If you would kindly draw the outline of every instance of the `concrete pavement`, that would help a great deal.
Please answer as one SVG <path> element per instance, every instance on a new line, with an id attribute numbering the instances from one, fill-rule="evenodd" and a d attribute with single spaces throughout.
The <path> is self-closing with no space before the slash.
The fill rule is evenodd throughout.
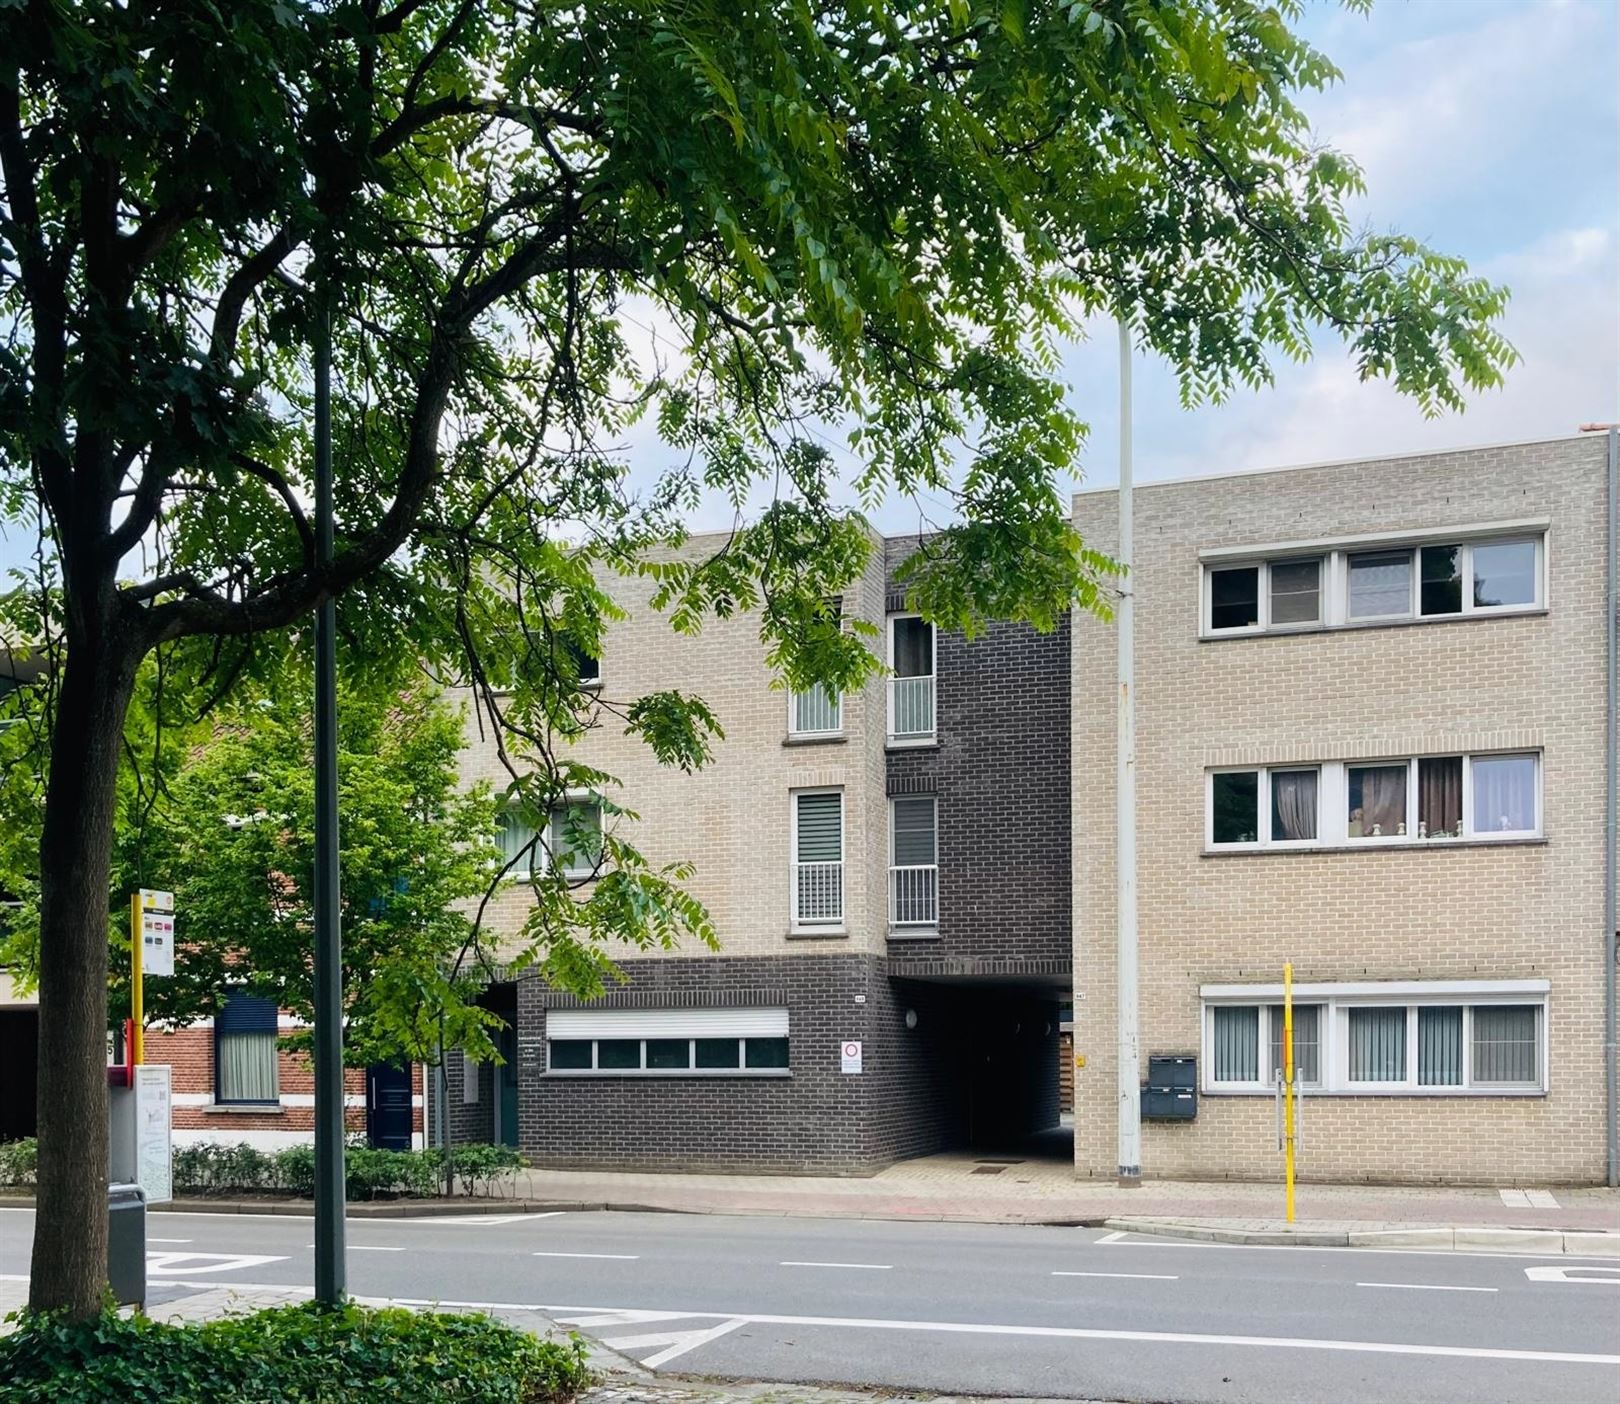
<path id="1" fill-rule="evenodd" d="M 359 1221 L 350 1228 L 350 1287 L 363 1297 L 491 1310 L 539 1329 L 576 1328 L 665 1378 L 672 1373 L 879 1388 L 924 1396 L 961 1394 L 1215 1404 L 1349 1404 L 1367 1399 L 1457 1404 L 1508 1398 L 1523 1404 L 1571 1404 L 1610 1397 L 1620 1377 L 1620 1266 L 1600 1260 L 1381 1250 L 1247 1247 L 1152 1240 L 1098 1229 L 747 1217 L 561 1213 Z M 280 1217 L 164 1214 L 151 1219 L 152 1282 L 218 1308 L 222 1291 L 251 1306 L 265 1293 L 306 1291 L 313 1266 L 308 1223 Z M 0 1213 L 0 1278 L 26 1271 L 29 1214 Z"/>

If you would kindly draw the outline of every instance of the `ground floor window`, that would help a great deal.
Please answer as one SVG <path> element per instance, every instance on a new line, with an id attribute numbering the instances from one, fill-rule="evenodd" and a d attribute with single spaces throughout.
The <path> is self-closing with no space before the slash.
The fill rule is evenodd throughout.
<path id="1" fill-rule="evenodd" d="M 216 1102 L 236 1104 L 279 1103 L 279 1081 L 277 1037 L 277 1007 L 273 1001 L 239 994 L 230 996 L 215 1021 Z"/>
<path id="2" fill-rule="evenodd" d="M 552 1010 L 547 1017 L 548 1071 L 555 1074 L 739 1076 L 786 1073 L 790 1066 L 787 1009 L 643 1010 Z"/>
<path id="3" fill-rule="evenodd" d="M 1294 1007 L 1294 1060 L 1300 1083 L 1309 1090 L 1355 1094 L 1540 1093 L 1547 1087 L 1546 1028 L 1547 981 L 1459 981 L 1455 982 L 1377 982 L 1297 986 Z M 1205 986 L 1203 991 L 1203 1086 L 1209 1092 L 1271 1092 L 1282 1064 L 1283 1014 L 1278 986 Z"/>

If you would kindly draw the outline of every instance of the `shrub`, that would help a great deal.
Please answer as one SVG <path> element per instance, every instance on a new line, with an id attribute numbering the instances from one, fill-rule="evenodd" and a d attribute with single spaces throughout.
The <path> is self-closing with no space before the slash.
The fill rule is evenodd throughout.
<path id="1" fill-rule="evenodd" d="M 314 1155 L 312 1146 L 302 1145 L 267 1153 L 247 1144 L 198 1143 L 176 1147 L 173 1157 L 173 1179 L 177 1194 L 283 1193 L 303 1197 L 312 1196 L 314 1186 Z M 444 1153 L 436 1148 L 406 1151 L 385 1150 L 350 1144 L 346 1150 L 346 1197 L 354 1201 L 388 1196 L 431 1197 L 441 1193 L 445 1175 Z M 496 1176 L 525 1164 L 518 1152 L 502 1146 L 470 1145 L 455 1148 L 449 1157 L 453 1179 L 468 1196 L 488 1190 Z M 0 1158 L 0 1183 L 5 1183 L 5 1161 Z M 17 1143 L 29 1145 L 28 1168 L 32 1172 L 32 1143 Z M 0 1155 L 11 1148 L 0 1146 Z"/>
<path id="2" fill-rule="evenodd" d="M 16 1332 L 0 1339 L 0 1404 L 160 1404 L 359 1404 L 379 1400 L 433 1400 L 435 1404 L 543 1404 L 570 1399 L 589 1382 L 583 1342 L 576 1337 L 566 1344 L 546 1342 L 487 1317 L 347 1307 L 332 1310 L 312 1306 L 286 1307 L 201 1324 L 169 1325 L 138 1316 L 125 1319 L 112 1310 L 89 1322 L 72 1325 L 51 1316 L 16 1313 Z"/>
<path id="3" fill-rule="evenodd" d="M 37 1146 L 34 1139 L 29 1138 L 0 1144 L 0 1187 L 19 1187 L 33 1185 L 35 1176 L 37 1156 Z"/>
<path id="4" fill-rule="evenodd" d="M 461 1182 L 464 1193 L 470 1196 L 476 1193 L 479 1187 L 489 1188 L 495 1177 L 505 1172 L 522 1168 L 526 1163 L 521 1154 L 510 1147 L 486 1144 L 471 1144 L 452 1148 L 448 1155 L 453 1176 Z"/>

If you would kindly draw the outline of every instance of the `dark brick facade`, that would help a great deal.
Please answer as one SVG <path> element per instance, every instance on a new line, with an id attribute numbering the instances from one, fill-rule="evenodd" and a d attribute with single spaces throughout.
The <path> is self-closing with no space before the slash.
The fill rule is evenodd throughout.
<path id="1" fill-rule="evenodd" d="M 1071 982 L 1070 627 L 1067 615 L 1057 629 L 1044 635 L 1025 625 L 993 624 L 975 641 L 941 630 L 936 637 L 936 746 L 889 750 L 887 764 L 889 794 L 936 793 L 940 864 L 938 940 L 894 940 L 890 952 L 892 973 L 927 978 L 1022 977 L 1034 983 L 1066 986 Z M 917 545 L 914 537 L 888 543 L 890 573 Z M 902 598 L 891 593 L 890 612 L 903 607 Z"/>
<path id="2" fill-rule="evenodd" d="M 643 1008 L 784 1006 L 789 1010 L 790 1066 L 786 1077 L 663 1076 L 569 1076 L 545 1072 L 546 1010 L 579 1005 L 528 977 L 517 984 L 520 1148 L 538 1166 L 868 1174 L 895 1160 L 989 1139 L 1009 1139 L 1057 1120 L 1055 1037 L 1056 1005 L 1039 999 L 890 979 L 884 960 L 857 955 L 626 961 L 630 981 L 591 1007 Z M 840 1044 L 847 1038 L 863 1042 L 863 1070 L 858 1076 L 840 1072 Z M 917 1012 L 916 1028 L 906 1028 L 906 1010 Z"/>

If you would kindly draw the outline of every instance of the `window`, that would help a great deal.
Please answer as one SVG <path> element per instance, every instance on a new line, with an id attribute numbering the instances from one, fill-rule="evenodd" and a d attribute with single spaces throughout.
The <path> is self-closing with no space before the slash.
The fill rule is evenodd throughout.
<path id="1" fill-rule="evenodd" d="M 602 857 L 601 810 L 600 801 L 592 799 L 573 800 L 552 808 L 549 819 L 547 840 L 552 864 L 566 877 L 577 878 L 594 875 L 598 871 Z"/>
<path id="2" fill-rule="evenodd" d="M 817 682 L 808 689 L 791 691 L 789 697 L 789 733 L 794 736 L 836 735 L 842 731 L 840 694 Z"/>
<path id="3" fill-rule="evenodd" d="M 1539 531 L 1531 534 L 1504 534 L 1441 542 L 1393 543 L 1351 549 L 1348 545 L 1260 560 L 1205 562 L 1203 626 L 1206 635 L 1227 635 L 1331 627 L 1404 620 L 1442 620 L 1461 616 L 1531 610 L 1543 605 L 1544 537 Z"/>
<path id="4" fill-rule="evenodd" d="M 501 862 L 509 878 L 521 880 L 546 871 L 551 864 L 567 879 L 587 878 L 597 873 L 602 858 L 601 807 L 599 800 L 583 798 L 558 805 L 550 809 L 544 842 L 537 842 L 537 832 L 518 805 L 509 806 L 498 815 L 497 839 Z"/>
<path id="5" fill-rule="evenodd" d="M 593 687 L 599 685 L 601 681 L 600 659 L 585 651 L 582 646 L 570 638 L 564 638 L 564 646 L 577 681 L 583 687 Z"/>
<path id="6" fill-rule="evenodd" d="M 1541 767 L 1538 753 L 1424 757 L 1356 763 L 1326 762 L 1314 767 L 1281 766 L 1209 771 L 1207 778 L 1207 844 L 1213 849 L 1333 845 L 1392 844 L 1438 840 L 1477 841 L 1536 838 L 1541 833 Z"/>
<path id="7" fill-rule="evenodd" d="M 1351 554 L 1348 558 L 1349 583 L 1347 615 L 1350 620 L 1397 617 L 1411 614 L 1411 590 L 1412 560 L 1410 551 Z"/>
<path id="8" fill-rule="evenodd" d="M 654 1010 L 551 1010 L 547 1016 L 548 1071 L 554 1074 L 648 1076 L 785 1075 L 790 1071 L 788 1013 L 785 1008 L 742 1008 L 738 1009 Z"/>
<path id="9" fill-rule="evenodd" d="M 935 735 L 935 633 L 932 624 L 916 616 L 891 616 L 889 622 L 889 664 L 892 676 L 888 679 L 889 717 L 888 735 L 891 743 L 916 744 L 933 742 Z"/>
<path id="10" fill-rule="evenodd" d="M 216 1102 L 231 1104 L 279 1104 L 279 1079 L 277 1039 L 277 1007 L 273 1001 L 241 994 L 231 994 L 215 1020 Z"/>
<path id="11" fill-rule="evenodd" d="M 1317 842 L 1319 830 L 1319 772 L 1317 768 L 1260 768 L 1216 772 L 1210 774 L 1210 814 L 1209 843 L 1215 847 L 1242 846 L 1280 846 Z"/>
<path id="12" fill-rule="evenodd" d="M 1298 1084 L 1319 1093 L 1351 1095 L 1409 1095 L 1538 1094 L 1545 1089 L 1545 1008 L 1547 981 L 1399 981 L 1295 986 L 1294 1055 Z M 1206 986 L 1200 991 L 1205 1007 L 1202 1081 L 1206 1091 L 1252 1093 L 1273 1090 L 1282 1060 L 1283 1015 L 1279 986 Z"/>
<path id="13" fill-rule="evenodd" d="M 893 926 L 934 926 L 938 919 L 937 814 L 935 797 L 931 796 L 897 797 L 891 803 L 890 921 Z"/>
<path id="14" fill-rule="evenodd" d="M 793 896 L 792 919 L 795 926 L 838 926 L 843 920 L 843 795 L 841 791 L 804 791 L 793 795 Z"/>

